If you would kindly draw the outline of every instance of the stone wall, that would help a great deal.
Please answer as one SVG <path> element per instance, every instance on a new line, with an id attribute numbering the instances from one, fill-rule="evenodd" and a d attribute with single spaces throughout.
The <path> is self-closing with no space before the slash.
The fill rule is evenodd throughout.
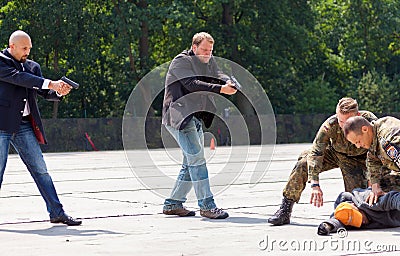
<path id="1" fill-rule="evenodd" d="M 48 145 L 41 146 L 44 152 L 89 151 L 94 150 L 87 136 L 88 136 L 96 149 L 101 150 L 119 150 L 123 149 L 122 134 L 122 118 L 72 118 L 68 119 L 43 119 Z M 285 143 L 311 143 L 320 125 L 330 115 L 319 114 L 314 115 L 276 115 L 276 143 L 280 144 Z M 146 121 L 146 140 L 149 148 L 158 148 L 162 147 L 161 135 L 160 128 L 161 122 L 160 118 L 148 118 Z M 235 122 L 234 117 L 230 116 L 230 120 L 215 119 L 210 129 L 205 129 L 205 132 L 210 132 L 215 136 L 218 145 L 229 144 L 231 143 L 230 135 L 227 128 L 226 122 Z M 261 134 L 258 118 L 246 118 L 247 126 L 249 130 L 251 144 L 259 144 L 261 140 L 260 134 Z"/>

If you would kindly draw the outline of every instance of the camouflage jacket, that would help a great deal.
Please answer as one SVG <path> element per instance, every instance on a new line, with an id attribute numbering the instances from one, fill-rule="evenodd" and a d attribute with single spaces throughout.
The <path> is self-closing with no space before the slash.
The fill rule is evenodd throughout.
<path id="1" fill-rule="evenodd" d="M 377 183 L 379 184 L 380 178 L 388 174 L 396 174 L 400 176 L 400 120 L 393 117 L 383 117 L 373 122 L 373 140 L 367 156 L 367 166 L 370 177 L 369 178 L 372 184 Z"/>
<path id="2" fill-rule="evenodd" d="M 307 156 L 308 174 L 308 179 L 319 181 L 319 174 L 323 168 L 323 162 L 325 153 L 327 148 L 330 147 L 337 152 L 349 156 L 359 156 L 367 153 L 367 149 L 358 148 L 346 139 L 342 130 L 339 125 L 338 120 L 336 114 L 327 119 L 320 127 L 313 142 L 312 148 L 310 150 Z M 374 114 L 368 111 L 359 111 L 360 115 L 370 121 L 376 120 L 377 118 Z"/>

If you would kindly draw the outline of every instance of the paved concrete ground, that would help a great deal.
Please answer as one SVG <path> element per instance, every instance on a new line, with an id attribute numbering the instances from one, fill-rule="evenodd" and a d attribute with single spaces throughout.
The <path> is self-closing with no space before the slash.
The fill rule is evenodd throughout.
<path id="1" fill-rule="evenodd" d="M 340 172 L 336 169 L 321 175 L 321 182 L 324 193 L 325 205 L 321 208 L 316 208 L 308 204 L 310 189 L 307 187 L 299 204 L 295 205 L 291 225 L 272 227 L 265 220 L 274 213 L 280 204 L 282 189 L 299 153 L 310 146 L 309 144 L 292 144 L 288 145 L 277 145 L 266 175 L 253 187 L 250 183 L 250 178 L 254 173 L 254 165 L 258 162 L 264 162 L 268 166 L 268 159 L 253 157 L 260 148 L 254 146 L 249 149 L 244 147 L 219 147 L 214 151 L 208 151 L 210 173 L 213 191 L 217 191 L 215 198 L 218 206 L 228 210 L 230 217 L 225 220 L 211 220 L 200 217 L 198 211 L 195 217 L 183 218 L 161 215 L 163 199 L 161 195 L 168 193 L 172 185 L 163 177 L 154 175 L 154 166 L 139 156 L 146 151 L 133 152 L 138 156 L 133 164 L 128 162 L 124 151 L 69 153 L 51 153 L 44 155 L 64 207 L 68 214 L 83 219 L 83 225 L 78 227 L 69 227 L 49 223 L 44 203 L 29 175 L 18 156 L 10 155 L 0 195 L 0 242 L 1 254 L 6 256 L 25 255 L 168 255 L 174 256 L 189 255 L 311 255 L 346 255 L 373 254 L 379 251 L 387 251 L 400 250 L 400 228 L 363 231 L 349 231 L 346 238 L 341 238 L 342 233 L 322 238 L 316 234 L 318 224 L 323 220 L 328 218 L 333 208 L 333 202 L 343 187 Z M 164 173 L 172 181 L 177 174 L 179 166 L 174 157 L 180 152 L 172 150 L 169 154 L 164 154 L 162 150 L 154 150 L 150 153 Z M 198 210 L 193 193 L 191 193 L 186 207 Z M 227 173 L 225 182 L 217 178 L 217 174 L 223 170 Z M 251 152 L 245 166 L 240 154 L 246 154 Z M 231 164 L 226 169 L 226 161 L 232 153 L 238 154 L 230 160 Z M 145 186 L 151 183 L 155 188 L 153 192 Z M 390 255 L 398 255 L 399 251 L 384 253 Z M 234 166 L 245 167 L 238 173 Z M 135 177 L 135 173 L 144 176 L 139 179 Z M 129 166 L 136 168 L 137 172 L 133 172 Z M 218 181 L 213 183 L 213 176 Z"/>

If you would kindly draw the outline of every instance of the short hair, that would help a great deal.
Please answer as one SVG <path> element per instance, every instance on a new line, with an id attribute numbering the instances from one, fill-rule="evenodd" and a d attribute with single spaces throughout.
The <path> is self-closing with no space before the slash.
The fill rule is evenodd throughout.
<path id="1" fill-rule="evenodd" d="M 346 138 L 350 132 L 354 132 L 357 136 L 358 135 L 362 134 L 362 127 L 365 126 L 372 126 L 370 122 L 363 117 L 359 116 L 355 116 L 348 119 L 347 119 L 343 127 L 343 131 Z"/>
<path id="2" fill-rule="evenodd" d="M 346 97 L 341 99 L 340 99 L 337 105 L 336 112 L 338 113 L 345 114 L 354 113 L 358 113 L 359 109 L 358 108 L 358 104 L 356 100 L 352 98 Z"/>
<path id="3" fill-rule="evenodd" d="M 25 32 L 21 30 L 17 30 L 13 32 L 10 36 L 9 41 L 9 45 L 13 44 L 20 40 L 22 38 L 29 38 L 30 40 L 30 36 Z"/>
<path id="4" fill-rule="evenodd" d="M 194 35 L 192 39 L 192 45 L 198 45 L 205 39 L 209 42 L 213 44 L 214 44 L 214 40 L 212 36 L 209 34 L 205 32 L 199 32 Z"/>

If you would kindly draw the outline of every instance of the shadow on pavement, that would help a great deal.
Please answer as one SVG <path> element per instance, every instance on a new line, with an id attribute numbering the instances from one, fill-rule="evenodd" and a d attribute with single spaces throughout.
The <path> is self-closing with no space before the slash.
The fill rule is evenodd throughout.
<path id="1" fill-rule="evenodd" d="M 215 219 L 209 219 L 203 218 L 202 221 L 221 221 L 233 223 L 242 224 L 267 224 L 267 221 L 264 217 L 263 219 L 259 218 L 241 217 L 229 217 L 226 219 L 221 220 Z"/>
<path id="2" fill-rule="evenodd" d="M 65 235 L 72 236 L 92 236 L 103 235 L 124 234 L 106 230 L 80 230 L 63 225 L 63 226 L 59 225 L 61 226 L 55 226 L 45 229 L 34 229 L 28 230 L 6 229 L 0 229 L 0 232 L 5 232 L 23 234 L 34 234 L 42 236 L 67 236 Z"/>

